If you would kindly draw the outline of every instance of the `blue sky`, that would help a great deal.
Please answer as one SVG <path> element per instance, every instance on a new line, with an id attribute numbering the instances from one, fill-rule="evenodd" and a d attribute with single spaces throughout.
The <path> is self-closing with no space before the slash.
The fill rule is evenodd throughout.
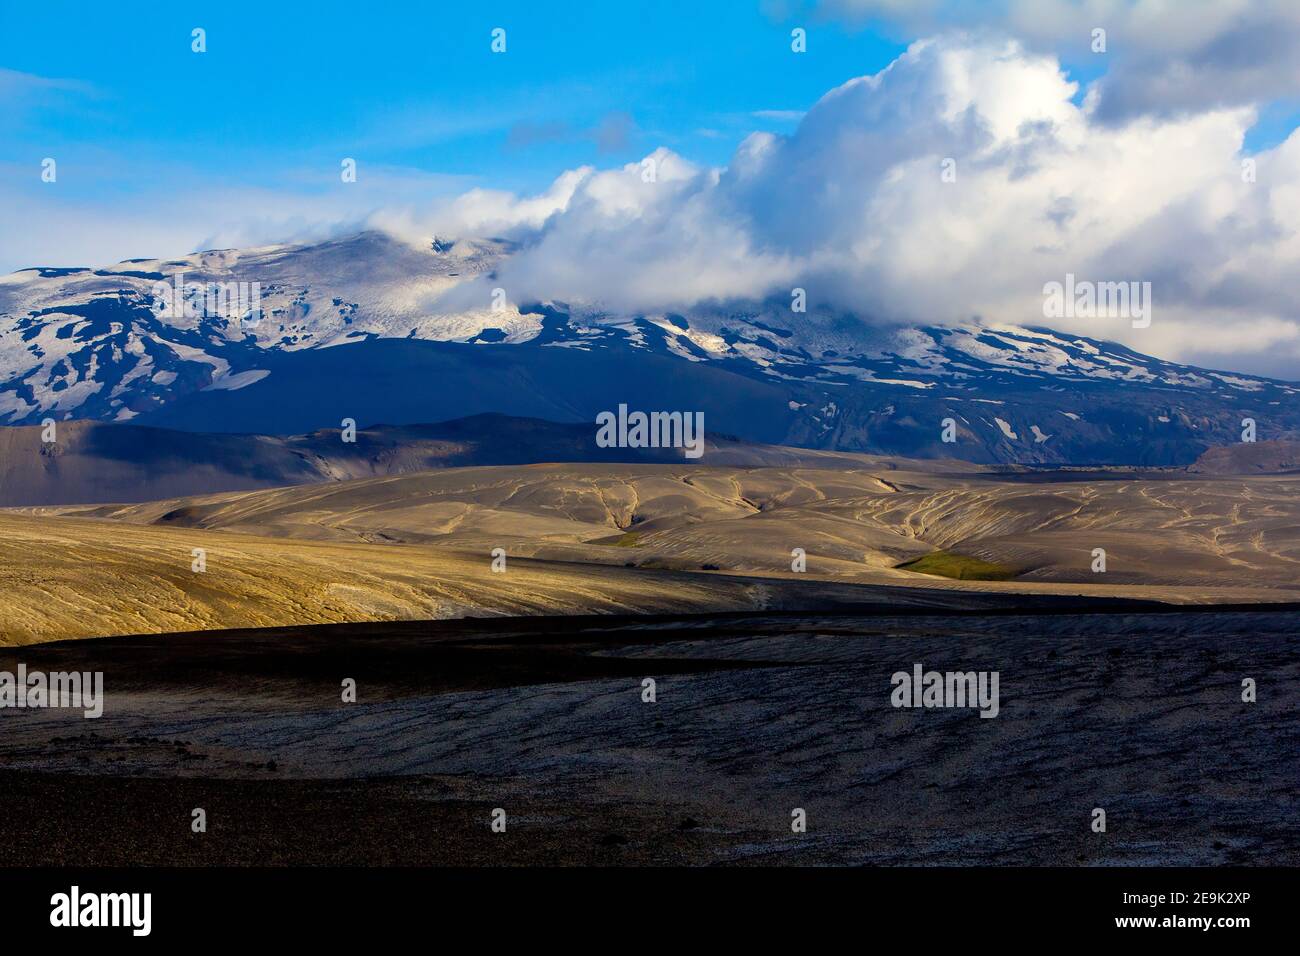
<path id="1" fill-rule="evenodd" d="M 309 7 L 250 2 L 132 6 L 0 0 L 0 172 L 33 208 L 78 203 L 183 202 L 187 194 L 218 196 L 224 190 L 310 197 L 332 190 L 343 156 L 357 159 L 373 203 L 457 194 L 474 185 L 535 193 L 564 170 L 587 164 L 607 167 L 633 161 L 662 145 L 701 164 L 724 165 L 747 134 L 760 130 L 792 132 L 801 113 L 832 87 L 888 66 L 920 32 L 933 26 L 872 17 L 872 0 L 687 2 L 683 0 L 630 4 L 571 0 L 561 3 L 314 3 Z M 1300 101 L 1282 96 L 1268 102 L 1246 140 L 1246 150 L 1272 147 L 1300 123 Z M 1076 44 L 1062 43 L 1056 52 L 1082 93 L 1105 69 Z M 31 175 L 47 155 L 58 160 L 60 189 L 54 194 Z M 981 5 L 957 2 L 948 15 L 962 26 L 979 25 Z M 808 30 L 809 56 L 790 55 L 790 30 L 797 25 Z M 507 29 L 507 54 L 490 52 L 491 30 Z M 192 28 L 207 30 L 207 53 L 191 52 Z M 0 269 L 18 267 L 11 254 L 0 249 Z"/>
<path id="2" fill-rule="evenodd" d="M 180 167 L 215 180 L 274 185 L 313 168 L 332 178 L 343 155 L 372 166 L 412 168 L 512 189 L 538 189 L 566 167 L 630 161 L 662 144 L 702 162 L 722 163 L 748 131 L 793 127 L 783 113 L 803 111 L 828 89 L 853 76 L 879 71 L 904 45 L 866 30 L 824 22 L 807 24 L 815 56 L 791 57 L 788 26 L 747 2 L 412 4 L 313 3 L 309 14 L 277 4 L 221 3 L 197 13 L 176 5 L 150 5 L 137 17 L 119 5 L 5 2 L 0 32 L 0 67 L 67 83 L 37 92 L 25 108 L 11 110 L 0 162 L 28 164 L 56 155 L 68 180 L 113 158 L 111 189 L 149 185 L 160 167 Z M 192 53 L 190 31 L 196 25 L 207 29 L 207 53 Z M 507 54 L 489 52 L 493 27 L 507 29 Z"/>
<path id="3" fill-rule="evenodd" d="M 151 182 L 151 166 L 180 166 L 215 179 L 280 184 L 287 170 L 334 169 L 341 154 L 372 164 L 462 176 L 508 189 L 538 189 L 560 170 L 584 163 L 628 161 L 661 144 L 703 162 L 724 163 L 742 136 L 756 129 L 787 130 L 794 124 L 781 113 L 803 111 L 834 85 L 884 67 L 904 49 L 907 29 L 798 13 L 776 16 L 749 0 L 628 4 L 571 0 L 561 3 L 312 3 L 309 13 L 290 5 L 233 2 L 216 4 L 131 6 L 6 0 L 0 7 L 0 67 L 61 82 L 3 113 L 7 128 L 0 162 L 23 164 L 47 155 L 60 155 L 67 171 L 101 166 L 106 155 L 129 156 L 104 189 Z M 1272 146 L 1298 123 L 1295 102 L 1268 109 L 1247 146 Z M 808 29 L 811 56 L 789 56 L 789 31 L 796 23 Z M 1088 82 L 1101 71 L 1084 57 L 1064 57 L 1073 77 Z M 208 51 L 200 56 L 190 51 L 190 30 L 197 25 L 207 29 Z M 507 29 L 507 55 L 489 52 L 490 30 Z"/>

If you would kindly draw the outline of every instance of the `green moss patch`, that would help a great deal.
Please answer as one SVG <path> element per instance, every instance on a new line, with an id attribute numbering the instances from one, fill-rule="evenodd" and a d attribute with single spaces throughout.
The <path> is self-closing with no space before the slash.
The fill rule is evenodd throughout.
<path id="1" fill-rule="evenodd" d="M 942 551 L 937 551 L 922 557 L 897 565 L 898 569 L 962 580 L 1008 580 L 1017 576 L 1018 572 L 1015 568 L 969 556 Z"/>

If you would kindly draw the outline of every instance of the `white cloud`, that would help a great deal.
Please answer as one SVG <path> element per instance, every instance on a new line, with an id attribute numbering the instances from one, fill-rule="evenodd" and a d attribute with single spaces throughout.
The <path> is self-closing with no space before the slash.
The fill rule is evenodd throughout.
<path id="1" fill-rule="evenodd" d="M 204 179 L 186 168 L 152 167 L 145 177 L 137 167 L 93 150 L 56 150 L 57 181 L 41 182 L 41 166 L 34 160 L 26 165 L 0 164 L 0 273 L 33 266 L 94 266 L 130 258 L 173 257 L 204 249 L 241 247 L 320 240 L 360 229 L 381 209 L 410 207 L 428 201 L 429 195 L 465 189 L 465 178 L 360 162 L 355 183 L 342 183 L 339 166 L 290 169 L 261 185 L 231 181 L 206 181 L 202 189 L 193 184 Z"/>
<path id="2" fill-rule="evenodd" d="M 823 96 L 791 135 L 753 134 L 724 169 L 698 168 L 667 150 L 656 151 L 657 180 L 644 183 L 642 165 L 567 173 L 539 198 L 475 192 L 435 212 L 425 226 L 509 235 L 524 244 L 491 281 L 506 288 L 513 302 L 555 298 L 629 312 L 684 308 L 703 300 L 787 296 L 795 285 L 807 289 L 810 301 L 875 322 L 959 322 L 972 318 L 1044 325 L 1042 285 L 1070 273 L 1096 281 L 1151 281 L 1155 321 L 1139 331 L 1118 319 L 1073 320 L 1054 324 L 1172 358 L 1297 349 L 1300 314 L 1291 297 L 1291 280 L 1300 265 L 1300 134 L 1258 156 L 1256 182 L 1243 182 L 1241 144 L 1255 114 L 1246 107 L 1103 123 L 1094 100 L 1079 106 L 1071 83 L 1051 56 L 1029 52 L 1012 41 L 952 37 L 919 42 L 882 73 L 853 80 Z M 944 158 L 956 160 L 956 182 L 940 177 Z M 456 295 L 480 302 L 484 292 L 461 288 Z"/>
<path id="3" fill-rule="evenodd" d="M 1097 86 L 1098 118 L 1113 121 L 1144 113 L 1160 115 L 1264 102 L 1279 97 L 1294 97 L 1300 89 L 1300 5 L 1291 0 L 988 0 L 815 0 L 807 4 L 781 4 L 772 11 L 781 18 L 804 14 L 856 24 L 889 24 L 913 36 L 955 29 L 998 30 L 1018 37 L 1031 49 L 1096 60 L 1106 71 Z M 1094 29 L 1106 31 L 1106 52 L 1095 54 L 1092 47 Z"/>
<path id="4" fill-rule="evenodd" d="M 46 77 L 0 67 L 0 116 L 10 122 L 17 122 L 25 116 L 38 110 L 56 109 L 69 102 L 94 98 L 98 92 L 89 84 L 74 80 Z"/>
<path id="5" fill-rule="evenodd" d="M 573 198 L 575 191 L 594 173 L 590 166 L 562 173 L 545 192 L 531 197 L 520 197 L 505 191 L 478 188 L 441 203 L 432 212 L 400 207 L 381 209 L 370 217 L 369 225 L 422 243 L 432 234 L 479 238 L 526 229 L 539 230 L 552 215 L 565 209 Z"/>

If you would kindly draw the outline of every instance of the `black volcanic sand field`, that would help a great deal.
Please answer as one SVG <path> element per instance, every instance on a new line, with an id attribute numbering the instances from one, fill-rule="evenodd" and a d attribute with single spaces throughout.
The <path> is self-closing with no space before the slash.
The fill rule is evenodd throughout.
<path id="1" fill-rule="evenodd" d="M 42 645 L 0 652 L 0 670 L 105 670 L 106 715 L 94 721 L 69 711 L 0 710 L 1 865 L 218 864 L 1300 864 L 1300 665 L 1294 652 L 1300 609 L 1154 609 L 1111 602 L 1024 612 L 727 615 L 671 618 L 557 618 L 388 623 L 152 636 Z M 998 670 L 1001 714 L 982 720 L 975 709 L 893 709 L 890 675 L 919 661 L 928 670 Z M 342 678 L 357 679 L 359 702 L 340 702 Z M 1257 680 L 1258 703 L 1241 702 L 1241 678 Z M 790 832 L 794 807 L 808 811 L 808 833 Z M 194 807 L 207 811 L 208 833 L 190 832 Z M 1093 807 L 1107 810 L 1107 833 L 1089 829 Z M 504 835 L 488 827 L 495 806 L 508 812 Z M 657 702 L 641 702 L 644 677 L 657 680 Z"/>

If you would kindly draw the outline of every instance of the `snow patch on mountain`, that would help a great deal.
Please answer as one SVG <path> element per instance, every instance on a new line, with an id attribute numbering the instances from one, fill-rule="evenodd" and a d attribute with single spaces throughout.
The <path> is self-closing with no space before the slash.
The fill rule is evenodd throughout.
<path id="1" fill-rule="evenodd" d="M 270 374 L 269 370 L 254 369 L 236 373 L 230 374 L 216 378 L 212 383 L 201 390 L 208 391 L 222 390 L 235 391 L 260 381 Z"/>
<path id="2" fill-rule="evenodd" d="M 1019 437 L 1008 422 L 1001 418 L 995 417 L 995 422 L 1005 437 L 1016 441 Z"/>

